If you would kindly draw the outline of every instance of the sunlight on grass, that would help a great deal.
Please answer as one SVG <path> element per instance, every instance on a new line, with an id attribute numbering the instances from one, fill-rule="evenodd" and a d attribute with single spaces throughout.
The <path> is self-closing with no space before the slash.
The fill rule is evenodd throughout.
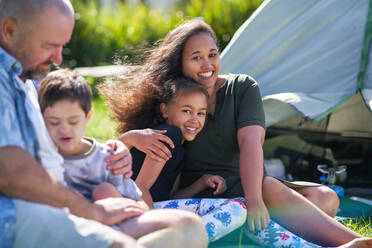
<path id="1" fill-rule="evenodd" d="M 342 224 L 343 224 L 350 229 L 364 236 L 368 237 L 372 237 L 372 229 L 371 218 L 355 218 L 357 219 L 352 219 L 342 222 Z"/>
<path id="2" fill-rule="evenodd" d="M 88 124 L 86 129 L 85 136 L 92 137 L 96 139 L 100 142 L 105 142 L 106 140 L 116 138 L 115 129 L 116 126 L 114 122 L 110 119 L 109 115 L 109 111 L 105 105 L 104 104 L 104 100 L 102 97 L 98 97 L 93 100 L 92 105 L 94 109 L 94 114 L 92 118 Z"/>

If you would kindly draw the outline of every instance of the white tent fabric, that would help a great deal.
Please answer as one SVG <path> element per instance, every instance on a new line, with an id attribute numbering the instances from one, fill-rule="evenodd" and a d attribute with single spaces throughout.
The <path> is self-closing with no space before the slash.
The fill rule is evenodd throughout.
<path id="1" fill-rule="evenodd" d="M 320 120 L 352 97 L 357 90 L 361 89 L 366 104 L 372 109 L 372 63 L 371 58 L 367 59 L 367 69 L 362 81 L 363 85 L 360 89 L 358 82 L 358 76 L 361 66 L 363 46 L 365 42 L 366 24 L 370 6 L 370 0 L 266 0 L 246 22 L 239 29 L 221 55 L 221 73 L 243 73 L 251 75 L 258 81 L 264 101 L 264 105 L 266 116 L 266 125 L 269 126 L 299 114 L 308 119 Z M 367 32 L 372 33 L 372 29 Z"/>

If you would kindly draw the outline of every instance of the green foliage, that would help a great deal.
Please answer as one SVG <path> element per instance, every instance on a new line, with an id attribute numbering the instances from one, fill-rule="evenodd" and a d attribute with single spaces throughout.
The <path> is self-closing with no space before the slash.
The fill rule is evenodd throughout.
<path id="1" fill-rule="evenodd" d="M 75 29 L 70 41 L 64 50 L 65 66 L 71 67 L 92 66 L 108 64 L 112 64 L 119 60 L 124 60 L 131 63 L 139 63 L 143 58 L 143 50 L 154 45 L 154 43 L 165 36 L 167 32 L 184 20 L 193 17 L 202 16 L 214 29 L 218 37 L 221 50 L 225 47 L 238 27 L 242 24 L 259 5 L 263 0 L 199 0 L 181 1 L 166 11 L 154 8 L 150 8 L 142 1 L 136 0 L 121 2 L 123 1 L 116 1 L 116 7 L 99 7 L 98 1 L 90 0 L 71 0 L 76 12 L 76 22 Z"/>

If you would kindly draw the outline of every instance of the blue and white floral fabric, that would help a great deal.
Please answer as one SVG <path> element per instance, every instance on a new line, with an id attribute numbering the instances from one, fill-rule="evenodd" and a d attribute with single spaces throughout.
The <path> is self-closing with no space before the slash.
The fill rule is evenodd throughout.
<path id="1" fill-rule="evenodd" d="M 214 241 L 228 234 L 234 230 L 242 226 L 246 219 L 246 209 L 244 204 L 240 201 L 232 199 L 181 199 L 177 200 L 173 200 L 157 202 L 154 203 L 154 208 L 158 209 L 161 208 L 165 208 L 180 209 L 190 211 L 195 213 L 199 215 L 203 219 L 208 236 L 210 242 Z"/>
<path id="2" fill-rule="evenodd" d="M 285 248 L 316 248 L 321 247 L 303 239 L 292 233 L 286 229 L 275 222 L 271 220 L 268 226 L 264 229 L 260 231 L 255 232 L 251 232 L 244 230 L 245 235 L 254 242 L 260 246 L 276 248 L 276 247 Z"/>
<path id="3" fill-rule="evenodd" d="M 240 198 L 228 199 L 184 199 L 155 202 L 153 206 L 157 209 L 164 208 L 180 209 L 193 212 L 199 215 L 203 219 L 210 243 L 223 237 L 238 228 L 242 227 L 246 220 L 246 208 L 244 204 L 244 199 L 239 197 Z M 244 232 L 247 237 L 255 243 L 264 247 L 289 247 L 293 248 L 314 247 L 321 247 L 299 237 L 273 221 L 271 221 L 268 226 L 268 227 L 260 231 L 250 232 L 243 227 Z"/>

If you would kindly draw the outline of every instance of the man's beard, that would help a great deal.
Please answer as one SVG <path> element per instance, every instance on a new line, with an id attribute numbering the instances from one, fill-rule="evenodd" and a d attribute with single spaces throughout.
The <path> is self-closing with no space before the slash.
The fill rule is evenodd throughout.
<path id="1" fill-rule="evenodd" d="M 29 79 L 37 81 L 41 81 L 47 74 L 50 70 L 51 69 L 41 71 L 37 69 L 33 69 L 31 70 L 24 70 L 21 75 L 20 77 L 24 80 Z"/>

